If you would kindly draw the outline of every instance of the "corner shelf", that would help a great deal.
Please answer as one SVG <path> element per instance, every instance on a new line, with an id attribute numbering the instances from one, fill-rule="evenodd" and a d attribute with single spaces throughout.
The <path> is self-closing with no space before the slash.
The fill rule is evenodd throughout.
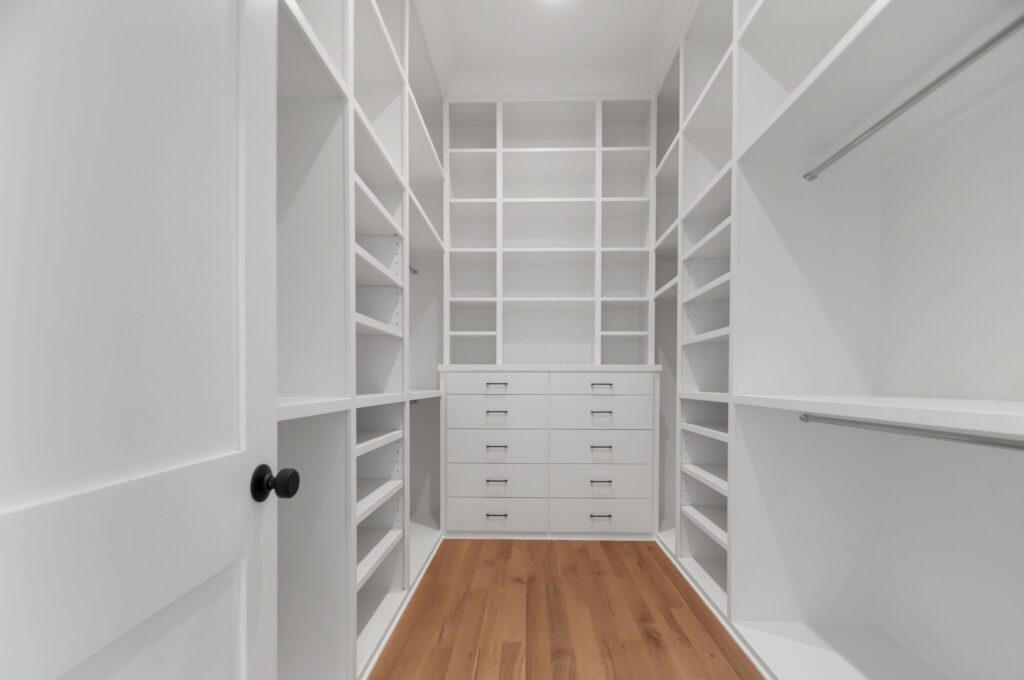
<path id="1" fill-rule="evenodd" d="M 685 505 L 681 507 L 681 514 L 696 526 L 723 549 L 728 549 L 727 522 L 727 511 L 725 505 L 702 505 L 698 506 Z"/>
<path id="2" fill-rule="evenodd" d="M 355 457 L 358 457 L 392 443 L 402 440 L 404 436 L 402 429 L 392 430 L 357 430 Z"/>
<path id="3" fill-rule="evenodd" d="M 723 496 L 728 496 L 727 466 L 716 464 L 686 464 L 681 467 L 683 473 L 710 488 Z"/>
<path id="4" fill-rule="evenodd" d="M 683 423 L 679 426 L 682 430 L 714 439 L 724 442 L 729 442 L 729 437 L 726 425 L 723 423 L 707 424 L 687 423 Z"/>
<path id="5" fill-rule="evenodd" d="M 356 524 L 360 523 L 389 500 L 403 488 L 403 479 L 382 479 L 364 478 L 357 481 Z"/>

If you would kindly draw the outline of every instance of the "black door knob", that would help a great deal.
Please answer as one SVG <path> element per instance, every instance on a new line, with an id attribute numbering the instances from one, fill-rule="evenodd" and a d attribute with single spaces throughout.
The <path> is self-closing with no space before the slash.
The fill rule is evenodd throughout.
<path id="1" fill-rule="evenodd" d="M 251 479 L 251 495 L 256 502 L 264 502 L 273 490 L 279 498 L 292 498 L 298 491 L 300 484 L 300 475 L 296 470 L 289 468 L 282 468 L 276 477 L 272 474 L 272 470 L 267 464 L 261 464 L 255 470 Z"/>

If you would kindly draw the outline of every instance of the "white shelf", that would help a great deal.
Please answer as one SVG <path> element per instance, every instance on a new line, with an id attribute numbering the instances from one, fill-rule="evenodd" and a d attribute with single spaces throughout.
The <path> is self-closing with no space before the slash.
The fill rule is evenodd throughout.
<path id="1" fill-rule="evenodd" d="M 682 505 L 681 510 L 682 516 L 691 522 L 723 549 L 728 549 L 727 524 L 727 510 L 725 505 L 704 505 L 698 506 Z"/>
<path id="2" fill-rule="evenodd" d="M 653 299 L 658 300 L 663 299 L 675 299 L 678 293 L 678 276 L 676 276 L 659 288 L 653 295 Z"/>
<path id="3" fill-rule="evenodd" d="M 373 318 L 357 312 L 354 316 L 356 327 L 357 335 L 381 335 L 399 338 L 403 338 L 403 333 L 401 329 L 391 325 L 384 323 Z"/>
<path id="4" fill-rule="evenodd" d="M 295 0 L 279 0 L 278 89 L 281 97 L 333 97 L 348 100 L 350 96 L 347 86 L 324 46 Z"/>
<path id="5" fill-rule="evenodd" d="M 887 636 L 869 626 L 847 625 L 808 625 L 803 622 L 775 622 L 736 623 L 737 629 L 756 654 L 772 671 L 773 675 L 789 680 L 876 680 L 882 677 L 903 680 L 944 680 L 945 676 L 938 673 Z"/>
<path id="6" fill-rule="evenodd" d="M 357 430 L 355 456 L 358 457 L 392 443 L 399 441 L 403 438 L 404 434 L 402 429 L 396 430 Z"/>
<path id="7" fill-rule="evenodd" d="M 416 196 L 410 192 L 410 204 L 413 209 L 410 215 L 410 227 L 409 242 L 410 250 L 414 252 L 423 252 L 430 251 L 440 253 L 445 251 L 444 243 L 434 224 L 426 214 Z"/>
<path id="8" fill-rule="evenodd" d="M 752 395 L 746 394 L 733 397 L 737 405 L 761 407 L 899 425 L 1024 439 L 1024 402 L 919 398 L 904 397 L 843 395 Z"/>
<path id="9" fill-rule="evenodd" d="M 534 297 L 526 296 L 518 296 L 514 297 L 503 297 L 502 301 L 506 303 L 520 304 L 521 303 L 592 303 L 597 299 L 591 296 L 587 297 L 583 296 L 578 297 L 572 296 L 538 296 Z"/>
<path id="10" fill-rule="evenodd" d="M 278 422 L 314 416 L 348 411 L 354 409 L 353 400 L 349 397 L 279 397 L 277 401 L 277 418 Z"/>
<path id="11" fill-rule="evenodd" d="M 361 675 L 374 652 L 392 623 L 405 598 L 406 592 L 402 590 L 395 590 L 382 595 L 381 599 L 376 608 L 366 621 L 357 637 L 356 644 L 357 674 Z"/>
<path id="12" fill-rule="evenodd" d="M 661 177 L 667 169 L 671 173 L 675 173 L 677 168 L 667 166 L 668 159 L 674 156 L 674 152 L 678 152 L 678 147 L 680 142 L 681 134 L 677 132 L 671 143 L 668 147 L 660 160 L 659 160 L 654 172 L 654 177 Z M 675 156 L 677 160 L 679 158 Z"/>
<path id="13" fill-rule="evenodd" d="M 710 214 L 724 213 L 723 218 L 728 215 L 731 209 L 731 181 L 732 163 L 727 163 L 715 176 L 688 204 L 684 205 L 682 217 L 685 222 L 695 218 Z"/>
<path id="14" fill-rule="evenodd" d="M 363 286 L 391 286 L 402 289 L 403 283 L 399 275 L 387 269 L 359 244 L 354 244 L 354 249 L 356 256 L 356 284 Z"/>
<path id="15" fill-rule="evenodd" d="M 403 479 L 358 479 L 357 486 L 356 523 L 360 523 L 403 488 Z"/>
<path id="16" fill-rule="evenodd" d="M 729 442 L 729 437 L 727 427 L 724 423 L 718 423 L 710 424 L 704 423 L 700 424 L 696 423 L 682 423 L 680 426 L 682 430 L 715 439 L 725 442 Z"/>
<path id="17" fill-rule="evenodd" d="M 436 521 L 431 517 L 411 516 L 408 525 L 408 539 L 407 543 L 409 551 L 410 569 L 410 580 L 414 582 L 419 576 L 440 542 L 442 535 Z"/>
<path id="18" fill-rule="evenodd" d="M 645 330 L 637 331 L 612 331 L 602 330 L 601 335 L 605 337 L 645 337 L 651 333 Z"/>
<path id="19" fill-rule="evenodd" d="M 706 401 L 720 403 L 729 403 L 729 394 L 724 392 L 707 392 L 685 391 L 679 393 L 678 397 L 681 399 L 701 401 Z"/>
<path id="20" fill-rule="evenodd" d="M 725 300 L 729 299 L 730 287 L 731 273 L 726 273 L 706 284 L 689 294 L 683 297 L 683 303 L 686 304 L 699 301 L 704 302 Z"/>
<path id="21" fill-rule="evenodd" d="M 387 529 L 383 528 L 360 528 L 357 533 L 357 549 L 356 586 L 357 590 L 361 589 L 366 582 L 394 549 L 401 543 L 404 531 L 400 528 Z"/>
<path id="22" fill-rule="evenodd" d="M 695 259 L 718 259 L 731 257 L 731 217 L 721 222 L 684 253 L 683 260 L 685 262 Z"/>
<path id="23" fill-rule="evenodd" d="M 402 236 L 402 229 L 400 225 L 377 198 L 357 173 L 354 177 L 354 183 L 356 188 L 355 197 L 356 233 L 362 235 L 391 235 Z"/>
<path id="24" fill-rule="evenodd" d="M 727 604 L 728 600 L 726 590 L 727 559 L 723 557 L 719 558 L 686 556 L 680 558 L 680 565 L 696 586 L 724 616 L 727 611 Z M 824 680 L 824 676 L 818 680 Z"/>
<path id="25" fill-rule="evenodd" d="M 723 343 L 729 341 L 730 329 L 726 327 L 688 337 L 684 337 L 682 344 L 688 346 L 705 343 Z"/>
<path id="26" fill-rule="evenodd" d="M 723 496 L 728 496 L 728 469 L 726 465 L 708 464 L 684 464 L 681 471 L 688 476 L 702 483 Z"/>

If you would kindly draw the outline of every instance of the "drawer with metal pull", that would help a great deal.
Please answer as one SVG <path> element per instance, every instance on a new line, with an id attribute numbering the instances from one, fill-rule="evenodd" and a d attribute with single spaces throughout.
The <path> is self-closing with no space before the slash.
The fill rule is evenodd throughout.
<path id="1" fill-rule="evenodd" d="M 452 497 L 548 497 L 548 465 L 539 464 L 506 464 L 448 463 L 447 468 L 447 496 Z"/>
<path id="2" fill-rule="evenodd" d="M 447 427 L 457 429 L 484 429 L 488 428 L 511 429 L 546 429 L 548 425 L 548 396 L 542 395 L 449 395 L 447 399 Z"/>
<path id="3" fill-rule="evenodd" d="M 651 464 L 653 460 L 653 435 L 651 430 L 550 430 L 550 459 L 552 463 L 579 464 L 593 463 L 610 464 Z"/>
<path id="4" fill-rule="evenodd" d="M 648 499 L 564 499 L 552 498 L 550 502 L 550 530 L 554 533 L 650 533 L 652 529 L 652 501 Z"/>
<path id="5" fill-rule="evenodd" d="M 552 373 L 550 380 L 550 394 L 612 395 L 653 395 L 653 375 L 649 373 L 621 373 L 617 372 L 595 373 L 567 372 L 563 373 Z"/>
<path id="6" fill-rule="evenodd" d="M 449 532 L 484 532 L 488 533 L 523 532 L 546 532 L 548 528 L 548 499 L 520 498 L 464 498 L 448 497 L 447 502 L 446 527 Z"/>
<path id="7" fill-rule="evenodd" d="M 548 434 L 547 430 L 452 429 L 447 431 L 447 462 L 452 463 L 548 463 Z"/>
<path id="8" fill-rule="evenodd" d="M 550 396 L 551 427 L 561 429 L 651 429 L 653 425 L 653 398 L 649 396 L 619 396 L 554 395 Z"/>
<path id="9" fill-rule="evenodd" d="M 505 373 L 472 373 L 452 372 L 446 376 L 446 390 L 448 394 L 485 394 L 489 395 L 518 394 L 548 394 L 548 373 L 515 372 Z"/>
<path id="10" fill-rule="evenodd" d="M 652 465 L 587 465 L 553 464 L 550 468 L 550 494 L 554 498 L 651 498 L 653 494 Z"/>

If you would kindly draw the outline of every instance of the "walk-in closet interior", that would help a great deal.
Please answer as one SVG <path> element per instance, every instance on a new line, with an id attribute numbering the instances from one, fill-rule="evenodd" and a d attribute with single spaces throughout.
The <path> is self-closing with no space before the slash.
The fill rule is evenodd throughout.
<path id="1" fill-rule="evenodd" d="M 0 221 L 54 228 L 89 214 L 116 227 L 123 214 L 78 202 L 109 194 L 101 168 L 118 160 L 134 168 L 116 179 L 132 228 L 74 237 L 75 257 L 59 255 L 65 283 L 45 304 L 77 306 L 68 319 L 14 339 L 34 357 L 58 335 L 83 363 L 140 378 L 117 384 L 69 362 L 38 359 L 39 386 L 12 367 L 12 398 L 93 401 L 68 437 L 31 432 L 66 416 L 24 417 L 12 405 L 8 445 L 73 450 L 77 438 L 97 452 L 174 440 L 142 462 L 95 454 L 109 480 L 175 469 L 121 494 L 88 476 L 67 452 L 14 470 L 42 480 L 55 469 L 79 485 L 33 481 L 0 505 L 0 542 L 34 561 L 0 569 L 14 596 L 0 622 L 0 676 L 320 680 L 709 680 L 1021 680 L 1024 676 L 1024 112 L 1024 1 L 989 0 L 191 0 L 158 12 L 104 0 L 105 26 L 91 38 L 34 3 L 0 3 L 0 84 L 27 94 L 62 73 L 47 96 L 54 113 L 15 114 L 17 96 L 0 103 L 1 141 L 19 170 L 0 170 Z M 44 280 L 61 233 L 37 229 L 30 248 L 0 256 L 17 286 Z M 76 97 L 95 98 L 75 126 L 110 120 L 95 143 L 131 142 L 140 156 L 78 141 L 72 165 L 58 149 Z M 124 98 L 103 78 L 72 86 L 87 71 L 117 66 L 119 79 L 162 83 Z M 107 250 L 134 259 L 130 274 L 82 268 Z M 75 531 L 76 540 L 43 553 L 30 531 Z M 39 56 L 54 24 L 71 46 L 60 58 Z M 39 576 L 74 558 L 86 561 L 57 586 Z M 45 169 L 51 188 L 27 190 L 14 173 Z M 23 131 L 52 123 L 59 134 L 32 150 Z M 230 199 L 205 223 L 196 207 L 219 191 Z M 19 56 L 36 54 L 40 78 L 16 77 Z M 54 656 L 42 621 L 68 620 Z M 115 555 L 120 566 L 107 583 L 96 555 Z M 11 325 L 37 322 L 11 296 Z M 78 299 L 118 291 L 100 311 Z M 48 190 L 76 176 L 68 201 Z M 135 227 L 164 210 L 161 232 Z M 67 378 L 89 380 L 89 390 L 65 392 Z M 164 140 L 146 160 L 148 134 Z M 144 55 L 173 48 L 173 61 Z M 242 159 L 225 170 L 216 156 Z"/>

